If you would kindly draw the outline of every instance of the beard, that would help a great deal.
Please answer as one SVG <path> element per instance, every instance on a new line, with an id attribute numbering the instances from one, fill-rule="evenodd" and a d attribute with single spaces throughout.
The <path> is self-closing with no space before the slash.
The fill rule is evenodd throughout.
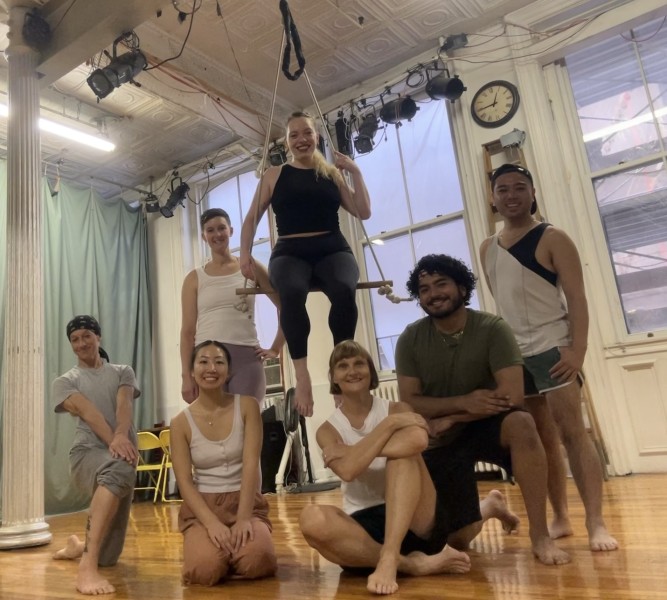
<path id="1" fill-rule="evenodd" d="M 465 303 L 463 295 L 459 293 L 456 297 L 450 297 L 450 306 L 438 309 L 431 309 L 428 305 L 420 304 L 421 307 L 428 316 L 433 318 L 440 319 L 448 317 L 460 309 Z"/>

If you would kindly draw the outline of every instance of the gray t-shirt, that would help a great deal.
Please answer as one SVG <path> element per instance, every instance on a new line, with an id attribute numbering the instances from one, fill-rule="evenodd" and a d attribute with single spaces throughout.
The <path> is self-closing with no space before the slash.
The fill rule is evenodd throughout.
<path id="1" fill-rule="evenodd" d="M 133 398 L 137 398 L 140 394 L 133 369 L 129 366 L 104 363 L 100 368 L 83 368 L 77 365 L 55 380 L 52 387 L 52 400 L 55 412 L 65 412 L 63 402 L 73 394 L 80 393 L 94 405 L 102 414 L 113 431 L 116 427 L 117 392 L 120 386 L 129 386 L 133 388 Z M 90 428 L 85 421 L 79 418 L 73 446 L 99 447 L 101 445 L 106 446 Z M 130 427 L 129 437 L 136 445 L 136 431 L 134 425 Z"/>

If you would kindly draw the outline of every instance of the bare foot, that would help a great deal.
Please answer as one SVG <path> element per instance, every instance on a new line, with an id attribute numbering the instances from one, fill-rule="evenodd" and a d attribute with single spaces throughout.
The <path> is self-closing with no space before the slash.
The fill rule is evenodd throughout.
<path id="1" fill-rule="evenodd" d="M 573 535 L 573 529 L 570 521 L 568 516 L 563 517 L 554 517 L 554 518 L 549 529 L 549 534 L 552 539 L 557 539 Z"/>
<path id="2" fill-rule="evenodd" d="M 414 576 L 423 576 L 441 574 L 461 574 L 469 572 L 471 566 L 470 559 L 468 555 L 445 544 L 445 547 L 438 553 L 434 555 L 427 555 L 419 551 L 412 552 L 405 557 L 405 573 Z"/>
<path id="3" fill-rule="evenodd" d="M 569 563 L 571 559 L 568 553 L 558 548 L 550 537 L 545 536 L 532 543 L 532 552 L 539 561 L 546 565 L 559 565 Z"/>
<path id="4" fill-rule="evenodd" d="M 599 525 L 592 530 L 589 534 L 589 542 L 591 550 L 595 552 L 618 550 L 619 545 L 616 539 L 611 536 L 604 525 Z"/>
<path id="5" fill-rule="evenodd" d="M 314 404 L 312 392 L 312 386 L 309 378 L 306 380 L 298 380 L 295 387 L 294 403 L 295 407 L 299 414 L 305 417 L 311 417 L 313 414 L 313 406 Z"/>
<path id="6" fill-rule="evenodd" d="M 398 585 L 396 579 L 397 568 L 398 564 L 395 556 L 381 556 L 374 572 L 368 577 L 367 588 L 369 592 L 380 595 L 386 595 L 395 593 L 398 589 Z"/>
<path id="7" fill-rule="evenodd" d="M 75 534 L 68 537 L 65 547 L 57 551 L 53 555 L 53 559 L 58 560 L 74 560 L 80 558 L 83 552 L 84 544 Z"/>
<path id="8" fill-rule="evenodd" d="M 100 575 L 97 568 L 97 565 L 92 563 L 88 558 L 90 554 L 86 554 L 82 559 L 79 565 L 79 570 L 77 578 L 76 587 L 77 591 L 82 594 L 91 595 L 95 595 L 110 594 L 115 592 L 114 586 L 105 578 Z"/>
<path id="9" fill-rule="evenodd" d="M 518 533 L 520 521 L 519 517 L 508 508 L 505 498 L 500 491 L 495 489 L 490 491 L 486 498 L 481 503 L 480 508 L 482 512 L 483 519 L 496 518 L 500 520 L 504 531 L 508 534 L 514 534 Z"/>

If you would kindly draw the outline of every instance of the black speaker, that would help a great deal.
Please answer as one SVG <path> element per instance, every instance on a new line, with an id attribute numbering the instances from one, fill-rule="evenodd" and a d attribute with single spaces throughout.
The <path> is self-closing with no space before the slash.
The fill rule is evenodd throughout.
<path id="1" fill-rule="evenodd" d="M 275 479 L 286 444 L 286 436 L 282 421 L 268 421 L 263 419 L 263 442 L 261 454 L 262 488 L 262 493 L 276 493 Z"/>

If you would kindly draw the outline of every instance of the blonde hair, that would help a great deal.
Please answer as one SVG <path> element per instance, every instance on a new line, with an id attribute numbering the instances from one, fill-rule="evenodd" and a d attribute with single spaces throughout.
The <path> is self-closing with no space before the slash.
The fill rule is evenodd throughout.
<path id="1" fill-rule="evenodd" d="M 339 186 L 344 186 L 345 182 L 340 172 L 335 166 L 328 162 L 322 153 L 316 148 L 313 155 L 313 161 L 316 177 L 323 177 L 331 180 Z M 313 130 L 317 132 L 315 120 L 313 116 L 305 112 L 298 111 L 291 114 L 287 120 L 286 126 L 287 130 L 291 121 L 298 118 L 308 119 L 311 123 Z"/>

